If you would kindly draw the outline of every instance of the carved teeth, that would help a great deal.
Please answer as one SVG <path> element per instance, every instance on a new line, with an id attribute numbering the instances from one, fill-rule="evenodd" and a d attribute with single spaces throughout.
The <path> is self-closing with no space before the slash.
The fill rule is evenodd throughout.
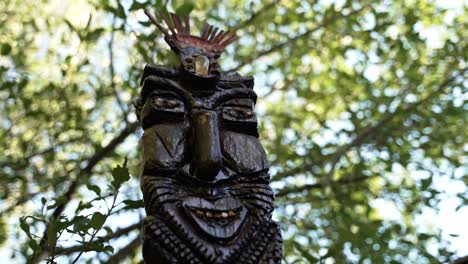
<path id="1" fill-rule="evenodd" d="M 198 216 L 202 216 L 205 214 L 200 210 L 196 210 L 195 214 L 196 213 Z"/>
<path id="2" fill-rule="evenodd" d="M 202 209 L 192 209 L 192 212 L 196 215 L 200 217 L 204 217 L 218 219 L 224 219 L 233 217 L 237 215 L 237 213 L 232 210 L 228 211 L 220 211 L 214 212 L 210 211 L 206 211 Z"/>

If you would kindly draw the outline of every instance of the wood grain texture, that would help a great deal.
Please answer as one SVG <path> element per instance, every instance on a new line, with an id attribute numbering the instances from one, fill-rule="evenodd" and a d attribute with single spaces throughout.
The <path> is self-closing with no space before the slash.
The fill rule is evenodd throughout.
<path id="1" fill-rule="evenodd" d="M 274 208 L 274 194 L 269 185 L 269 167 L 266 154 L 258 138 L 257 120 L 254 110 L 257 97 L 253 89 L 253 78 L 241 76 L 236 73 L 220 73 L 217 57 L 197 44 L 186 43 L 176 49 L 182 64 L 173 68 L 161 66 L 147 65 L 143 73 L 141 94 L 136 104 L 137 115 L 144 130 L 142 138 L 142 169 L 141 184 L 147 216 L 142 227 L 143 243 L 143 255 L 145 263 L 216 263 L 280 263 L 282 256 L 282 240 L 279 225 L 270 219 Z M 199 74 L 193 63 L 197 56 L 208 58 L 210 70 L 204 74 Z M 216 29 L 209 27 L 205 30 L 206 40 L 216 41 L 221 38 Z M 184 32 L 181 21 L 173 17 L 176 26 L 170 31 Z M 173 48 L 175 38 L 168 42 Z"/>

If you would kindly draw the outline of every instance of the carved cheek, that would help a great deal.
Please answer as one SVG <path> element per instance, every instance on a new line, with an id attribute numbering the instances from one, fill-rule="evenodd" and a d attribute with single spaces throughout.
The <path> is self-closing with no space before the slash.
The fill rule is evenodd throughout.
<path id="1" fill-rule="evenodd" d="M 144 171 L 155 169 L 170 169 L 178 167 L 182 162 L 184 157 L 185 139 L 185 134 L 186 130 L 183 124 L 159 124 L 145 129 L 142 139 L 143 151 L 143 165 Z"/>
<path id="2" fill-rule="evenodd" d="M 226 159 L 234 166 L 234 170 L 238 173 L 243 173 L 247 174 L 262 171 L 269 168 L 269 167 L 265 152 L 257 137 L 235 132 L 227 131 L 221 132 L 222 142 L 222 149 L 225 160 Z"/>

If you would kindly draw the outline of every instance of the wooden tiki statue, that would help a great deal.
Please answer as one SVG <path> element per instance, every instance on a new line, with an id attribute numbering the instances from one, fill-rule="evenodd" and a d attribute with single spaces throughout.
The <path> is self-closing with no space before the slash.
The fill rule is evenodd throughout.
<path id="1" fill-rule="evenodd" d="M 274 195 L 269 185 L 268 163 L 265 152 L 258 138 L 257 121 L 254 111 L 256 95 L 253 89 L 253 77 L 245 77 L 238 74 L 221 72 L 217 59 L 226 46 L 237 39 L 236 35 L 206 25 L 200 36 L 191 35 L 189 18 L 181 19 L 172 13 L 170 17 L 160 15 L 167 25 L 167 29 L 145 10 L 145 12 L 164 35 L 166 41 L 181 59 L 180 67 L 170 67 L 147 65 L 144 70 L 140 97 L 136 105 L 138 117 L 144 130 L 142 141 L 143 152 L 141 185 L 147 215 L 142 230 L 144 263 L 223 263 L 280 263 L 282 255 L 282 241 L 279 226 L 272 219 Z"/>

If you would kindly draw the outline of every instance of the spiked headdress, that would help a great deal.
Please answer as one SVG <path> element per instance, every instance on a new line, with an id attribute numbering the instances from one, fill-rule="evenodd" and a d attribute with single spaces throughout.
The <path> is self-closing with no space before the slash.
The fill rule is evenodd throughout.
<path id="1" fill-rule="evenodd" d="M 227 31 L 220 30 L 219 28 L 212 26 L 206 23 L 200 36 L 191 35 L 190 30 L 190 22 L 188 16 L 184 17 L 184 24 L 178 16 L 173 13 L 169 13 L 171 18 L 165 16 L 161 11 L 160 15 L 168 27 L 169 31 L 164 28 L 150 13 L 147 9 L 145 13 L 164 35 L 167 42 L 175 52 L 179 53 L 181 49 L 191 46 L 199 49 L 211 55 L 220 55 L 226 46 L 238 39 L 236 35 Z"/>
<path id="2" fill-rule="evenodd" d="M 219 75 L 220 71 L 217 61 L 218 57 L 222 53 L 226 46 L 235 41 L 238 37 L 233 33 L 221 30 L 206 23 L 200 36 L 195 36 L 190 33 L 190 23 L 187 15 L 183 21 L 176 15 L 171 12 L 169 18 L 160 11 L 160 15 L 166 24 L 168 29 L 167 29 L 152 16 L 146 9 L 145 13 L 163 34 L 166 41 L 170 46 L 180 57 L 183 68 L 189 74 L 205 78 L 213 78 Z"/>

